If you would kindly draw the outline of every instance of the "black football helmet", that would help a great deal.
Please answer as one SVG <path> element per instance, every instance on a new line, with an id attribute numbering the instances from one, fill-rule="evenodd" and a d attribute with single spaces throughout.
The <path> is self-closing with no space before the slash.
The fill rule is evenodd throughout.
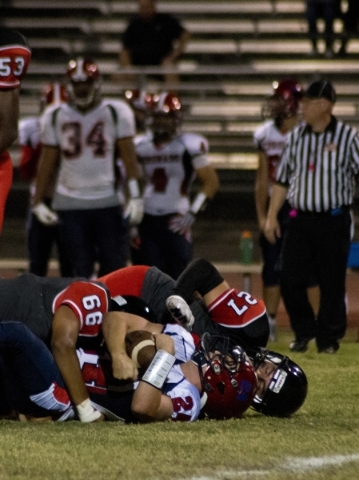
<path id="1" fill-rule="evenodd" d="M 239 418 L 249 408 L 254 398 L 257 386 L 257 379 L 253 366 L 242 348 L 230 343 L 228 336 L 216 335 L 205 333 L 201 336 L 201 341 L 198 350 L 193 354 L 192 361 L 198 365 L 203 389 L 203 399 L 205 399 L 205 403 L 202 409 L 202 414 L 211 419 L 220 419 Z"/>
<path id="2" fill-rule="evenodd" d="M 273 93 L 265 99 L 262 109 L 262 116 L 265 118 L 281 119 L 293 117 L 299 113 L 299 103 L 303 95 L 303 90 L 300 84 L 296 79 L 289 78 L 279 81 L 273 82 Z"/>
<path id="3" fill-rule="evenodd" d="M 271 362 L 277 367 L 267 389 L 262 398 L 255 396 L 252 405 L 255 410 L 269 416 L 284 417 L 288 417 L 295 413 L 302 405 L 306 398 L 308 390 L 308 382 L 305 374 L 301 367 L 287 357 L 276 352 L 261 348 L 247 350 L 247 353 L 256 370 L 265 361 Z"/>
<path id="4" fill-rule="evenodd" d="M 122 296 L 118 295 L 118 296 L 111 298 L 110 309 L 112 311 L 120 311 L 130 313 L 141 317 L 153 323 L 158 323 L 154 312 L 148 305 L 145 301 L 138 297 L 130 295 L 124 295 Z"/>

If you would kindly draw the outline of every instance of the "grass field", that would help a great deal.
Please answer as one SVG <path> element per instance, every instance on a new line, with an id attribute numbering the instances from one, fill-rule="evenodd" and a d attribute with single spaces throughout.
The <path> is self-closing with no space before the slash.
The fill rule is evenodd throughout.
<path id="1" fill-rule="evenodd" d="M 356 331 L 348 332 L 337 355 L 317 354 L 313 343 L 305 354 L 291 354 L 291 358 L 298 362 L 307 373 L 309 384 L 309 394 L 306 402 L 300 411 L 290 419 L 267 418 L 252 411 L 246 413 L 243 419 L 220 422 L 216 421 L 199 421 L 192 424 L 170 423 L 143 425 L 127 425 L 111 423 L 85 425 L 74 422 L 63 424 L 37 424 L 0 421 L 0 479 L 37 480 L 57 479 L 78 480 L 86 479 L 165 480 L 173 479 L 188 480 L 222 480 L 245 479 L 258 480 L 318 479 L 355 480 L 359 478 L 359 343 L 354 342 Z M 283 353 L 288 353 L 288 344 L 292 337 L 289 333 L 282 331 L 274 348 Z"/>

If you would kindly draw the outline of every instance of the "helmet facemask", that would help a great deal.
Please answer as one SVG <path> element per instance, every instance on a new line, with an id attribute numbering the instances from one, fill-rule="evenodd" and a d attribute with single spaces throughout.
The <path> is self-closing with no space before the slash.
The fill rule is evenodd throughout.
<path id="1" fill-rule="evenodd" d="M 206 332 L 202 337 L 200 350 L 195 353 L 192 360 L 198 365 L 204 394 L 207 396 L 207 401 L 202 411 L 208 418 L 220 419 L 236 417 L 240 417 L 243 413 L 250 405 L 254 397 L 257 385 L 254 369 L 244 351 L 241 347 L 232 345 L 228 337 L 219 335 L 212 335 Z"/>
<path id="2" fill-rule="evenodd" d="M 70 60 L 67 72 L 67 76 L 69 81 L 67 87 L 71 101 L 81 110 L 86 110 L 96 105 L 100 100 L 100 93 L 101 83 L 98 69 L 95 63 L 90 60 L 80 57 L 75 60 Z"/>

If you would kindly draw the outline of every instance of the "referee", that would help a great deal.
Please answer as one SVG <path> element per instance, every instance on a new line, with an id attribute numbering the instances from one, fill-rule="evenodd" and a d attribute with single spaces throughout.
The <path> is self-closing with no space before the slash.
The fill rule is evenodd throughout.
<path id="1" fill-rule="evenodd" d="M 344 336 L 346 327 L 345 285 L 347 260 L 351 238 L 351 220 L 350 207 L 352 203 L 355 186 L 355 178 L 359 171 L 359 136 L 356 130 L 338 120 L 332 114 L 336 98 L 335 90 L 329 81 L 314 81 L 304 94 L 302 108 L 304 122 L 290 133 L 276 172 L 276 181 L 271 198 L 265 229 L 265 235 L 270 242 L 274 242 L 276 237 L 280 237 L 280 229 L 277 219 L 277 213 L 287 197 L 291 207 L 290 220 L 282 251 L 281 294 L 296 338 L 290 345 L 290 351 L 305 352 L 310 339 L 316 338 L 317 351 L 332 354 L 339 350 L 339 340 Z M 320 289 L 320 308 L 316 319 L 307 297 L 306 289 L 310 273 L 314 269 Z"/>

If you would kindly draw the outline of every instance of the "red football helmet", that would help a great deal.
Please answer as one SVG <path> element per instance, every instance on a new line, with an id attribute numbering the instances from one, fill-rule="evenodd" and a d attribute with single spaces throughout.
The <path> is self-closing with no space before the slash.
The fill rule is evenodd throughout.
<path id="1" fill-rule="evenodd" d="M 238 346 L 231 345 L 228 337 L 206 333 L 201 337 L 201 344 L 199 349 L 193 356 L 193 361 L 198 365 L 203 389 L 203 394 L 207 399 L 202 411 L 208 418 L 222 420 L 220 419 L 239 418 L 251 405 L 255 395 L 257 387 L 257 380 L 254 368 L 242 348 Z"/>
<path id="2" fill-rule="evenodd" d="M 68 88 L 70 98 L 77 107 L 86 108 L 91 106 L 99 101 L 100 89 L 100 74 L 97 65 L 90 59 L 82 57 L 78 57 L 78 58 L 71 60 L 68 64 L 66 75 L 69 81 Z"/>
<path id="3" fill-rule="evenodd" d="M 127 101 L 131 106 L 134 109 L 138 109 L 144 111 L 148 111 L 152 104 L 152 98 L 151 94 L 150 94 L 144 90 L 140 90 L 136 89 L 134 90 L 127 90 L 125 93 L 125 97 Z"/>
<path id="4" fill-rule="evenodd" d="M 151 109 L 152 121 L 152 128 L 154 135 L 154 141 L 157 142 L 169 141 L 176 134 L 178 129 L 182 122 L 182 118 L 183 112 L 182 105 L 178 97 L 173 92 L 163 92 L 161 93 L 152 95 Z"/>
<path id="5" fill-rule="evenodd" d="M 146 131 L 149 121 L 149 115 L 152 104 L 152 95 L 144 90 L 134 89 L 136 90 L 126 90 L 125 95 L 126 100 L 130 105 L 133 110 L 135 118 L 136 125 L 136 129 L 137 133 Z"/>
<path id="6" fill-rule="evenodd" d="M 65 87 L 58 82 L 50 83 L 45 86 L 41 92 L 40 99 L 40 108 L 41 112 L 47 105 L 57 105 L 68 100 L 67 92 Z"/>
<path id="7" fill-rule="evenodd" d="M 264 103 L 262 112 L 264 117 L 267 118 L 282 119 L 291 117 L 297 115 L 299 108 L 299 103 L 303 95 L 302 87 L 296 79 L 289 78 L 276 82 L 278 81 L 273 82 L 273 94 L 266 98 Z"/>

